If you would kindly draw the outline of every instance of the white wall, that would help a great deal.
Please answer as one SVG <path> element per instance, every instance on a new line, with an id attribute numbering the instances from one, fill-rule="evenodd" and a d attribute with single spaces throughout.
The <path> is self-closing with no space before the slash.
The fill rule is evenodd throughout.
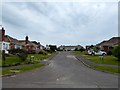
<path id="1" fill-rule="evenodd" d="M 0 50 L 9 50 L 10 49 L 10 45 L 9 47 L 10 43 L 6 42 L 0 42 Z"/>

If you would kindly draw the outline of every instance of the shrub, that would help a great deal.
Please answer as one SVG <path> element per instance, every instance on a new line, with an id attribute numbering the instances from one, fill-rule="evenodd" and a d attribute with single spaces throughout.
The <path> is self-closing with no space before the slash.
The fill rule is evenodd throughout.
<path id="1" fill-rule="evenodd" d="M 119 45 L 115 47 L 112 52 L 113 55 L 118 58 L 119 62 L 120 60 L 120 45 Z"/>
<path id="2" fill-rule="evenodd" d="M 12 49 L 8 51 L 10 52 L 8 53 L 14 54 L 12 55 L 16 55 L 23 61 L 25 61 L 28 55 L 26 51 L 22 49 Z"/>
<path id="3" fill-rule="evenodd" d="M 108 51 L 107 54 L 108 55 L 112 55 L 112 51 Z"/>
<path id="4" fill-rule="evenodd" d="M 25 61 L 28 55 L 26 54 L 28 53 L 22 52 L 21 52 L 17 54 L 19 58 L 23 61 Z"/>
<path id="5" fill-rule="evenodd" d="M 78 49 L 82 52 L 86 50 L 83 48 Z"/>

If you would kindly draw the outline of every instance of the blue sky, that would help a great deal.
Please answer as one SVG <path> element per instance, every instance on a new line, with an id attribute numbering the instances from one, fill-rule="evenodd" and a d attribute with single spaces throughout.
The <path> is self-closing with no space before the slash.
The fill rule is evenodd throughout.
<path id="1" fill-rule="evenodd" d="M 5 2 L 3 3 L 2 4 L 2 14 L 0 14 L 2 18 L 2 20 L 0 20 L 2 24 L 6 30 L 6 34 L 7 34 L 18 39 L 24 39 L 25 35 L 29 35 L 30 40 L 35 40 L 40 42 L 44 45 L 48 44 L 65 45 L 83 45 L 83 46 L 87 45 L 96 44 L 104 40 L 109 39 L 114 36 L 118 36 L 118 3 L 116 2 Z"/>

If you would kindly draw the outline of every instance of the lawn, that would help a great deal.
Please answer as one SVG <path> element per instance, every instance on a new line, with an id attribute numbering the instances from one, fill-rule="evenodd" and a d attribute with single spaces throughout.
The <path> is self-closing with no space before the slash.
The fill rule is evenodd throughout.
<path id="1" fill-rule="evenodd" d="M 37 60 L 41 60 L 45 59 L 49 57 L 49 54 L 45 55 L 41 54 L 30 54 L 29 53 L 28 58 L 30 58 L 30 56 L 34 56 L 34 59 Z"/>
<path id="2" fill-rule="evenodd" d="M 26 64 L 30 63 L 31 61 L 32 63 L 37 61 L 38 62 L 41 60 L 48 58 L 50 55 L 50 54 L 45 55 L 41 54 L 28 54 L 28 56 L 26 60 L 24 61 L 20 60 L 20 58 L 19 57 L 14 55 L 15 56 L 7 56 L 5 60 L 5 61 L 0 60 L 0 64 L 1 63 L 5 65 L 10 65 L 8 66 L 13 65 Z M 31 56 L 34 56 L 34 58 L 30 59 Z"/>
<path id="3" fill-rule="evenodd" d="M 47 55 L 39 54 L 28 54 L 28 56 L 26 60 L 24 62 L 20 60 L 17 56 L 12 56 L 6 57 L 5 64 L 9 65 L 13 65 L 18 63 L 22 64 L 20 63 L 27 64 L 28 62 L 32 62 L 32 64 L 29 64 L 25 66 L 22 66 L 22 65 L 18 68 L 9 67 L 7 68 L 2 68 L 2 75 L 8 74 L 12 74 L 15 73 L 11 71 L 13 71 L 16 70 L 14 71 L 22 72 L 30 70 L 44 66 L 43 64 L 37 63 L 44 59 L 48 58 L 48 57 L 52 55 L 48 53 Z M 34 59 L 30 60 L 31 55 L 32 56 L 34 56 Z"/>
<path id="4" fill-rule="evenodd" d="M 101 64 L 107 64 L 114 65 L 118 65 L 118 62 L 120 65 L 120 63 L 117 59 L 117 58 L 111 55 L 112 56 L 104 56 L 103 60 L 101 60 L 99 56 L 94 56 L 88 55 L 84 55 L 84 57 L 96 63 Z"/>
<path id="5" fill-rule="evenodd" d="M 119 65 L 120 64 L 120 60 L 119 62 L 118 59 L 115 57 L 111 55 L 112 56 L 108 55 L 104 56 L 104 57 L 102 61 L 99 56 L 94 56 L 88 55 L 87 56 L 85 52 L 75 51 L 73 52 L 76 54 L 81 54 L 84 58 L 88 58 L 87 59 L 92 61 L 93 62 L 97 63 L 98 64 L 102 64 L 115 65 Z M 114 68 L 106 66 L 91 66 L 95 69 L 98 70 L 105 71 L 113 73 L 120 73 L 120 68 Z"/>
<path id="6" fill-rule="evenodd" d="M 103 66 L 96 66 L 95 68 L 96 70 L 105 71 L 113 73 L 120 73 L 120 68 L 115 68 Z"/>
<path id="7" fill-rule="evenodd" d="M 1 63 L 4 63 L 6 65 L 13 65 L 21 63 L 21 59 L 20 61 L 19 57 L 15 56 L 10 56 L 5 58 L 7 59 Z"/>
<path id="8" fill-rule="evenodd" d="M 42 67 L 43 66 L 45 65 L 41 64 L 37 63 L 39 64 L 34 64 L 26 66 L 21 66 L 18 68 L 13 68 L 11 67 L 7 68 L 3 68 L 2 71 L 2 75 L 7 75 L 5 74 L 9 75 L 7 74 L 13 74 L 21 72 L 25 72 L 26 71 L 31 70 Z M 1 72 L 0 74 L 1 76 Z"/>

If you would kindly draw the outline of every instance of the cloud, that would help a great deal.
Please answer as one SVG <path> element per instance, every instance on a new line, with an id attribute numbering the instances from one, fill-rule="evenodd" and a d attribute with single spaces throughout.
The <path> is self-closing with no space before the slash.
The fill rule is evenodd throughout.
<path id="1" fill-rule="evenodd" d="M 74 44 L 78 45 L 79 44 L 83 45 L 90 44 L 95 44 L 99 42 L 104 39 L 108 39 L 112 37 L 112 36 L 116 36 L 118 32 L 117 28 L 118 24 L 117 19 L 118 21 L 117 3 L 115 2 L 103 2 L 101 3 L 95 2 L 48 2 L 6 2 L 4 3 L 3 4 L 3 8 L 2 17 L 3 25 L 6 29 L 7 34 L 9 34 L 14 37 L 21 39 L 23 39 L 26 34 L 28 34 L 29 35 L 31 40 L 35 40 L 39 41 L 45 45 L 46 44 L 55 44 L 59 45 L 64 44 Z"/>

